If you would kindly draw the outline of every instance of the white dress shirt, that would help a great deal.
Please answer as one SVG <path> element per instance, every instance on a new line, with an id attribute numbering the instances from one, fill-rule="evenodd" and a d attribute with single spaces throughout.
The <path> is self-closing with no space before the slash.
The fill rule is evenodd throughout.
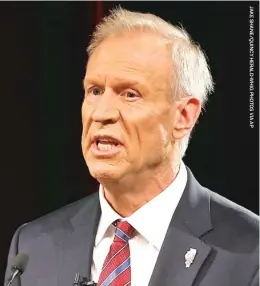
<path id="1" fill-rule="evenodd" d="M 114 238 L 115 227 L 111 224 L 116 220 L 119 219 L 128 221 L 135 229 L 137 233 L 134 237 L 129 240 L 131 263 L 131 286 L 148 286 L 158 255 L 162 245 L 170 222 L 176 208 L 182 195 L 187 182 L 187 173 L 185 165 L 181 162 L 179 171 L 175 179 L 166 189 L 127 218 L 123 218 L 113 210 L 104 197 L 103 192 L 103 188 L 100 184 L 99 194 L 101 209 L 101 217 L 97 231 L 93 253 L 93 259 L 91 271 L 92 278 L 97 284 L 103 264 Z"/>

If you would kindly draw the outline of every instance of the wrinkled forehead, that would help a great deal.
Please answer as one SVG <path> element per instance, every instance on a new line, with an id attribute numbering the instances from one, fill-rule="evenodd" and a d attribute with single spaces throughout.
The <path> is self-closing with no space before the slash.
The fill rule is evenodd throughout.
<path id="1" fill-rule="evenodd" d="M 172 63 L 169 45 L 160 37 L 154 33 L 140 32 L 131 32 L 133 33 L 128 33 L 118 36 L 108 37 L 95 49 L 88 62 L 87 67 L 87 74 L 93 75 L 103 73 L 115 74 L 119 73 L 121 74 L 125 72 L 131 74 L 141 74 L 147 77 L 152 77 L 157 76 L 158 78 L 168 77 L 172 69 Z"/>

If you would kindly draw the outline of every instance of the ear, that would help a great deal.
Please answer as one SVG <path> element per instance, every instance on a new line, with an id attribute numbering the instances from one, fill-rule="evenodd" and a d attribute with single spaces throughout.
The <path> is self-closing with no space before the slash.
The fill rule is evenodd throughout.
<path id="1" fill-rule="evenodd" d="M 191 132 L 198 118 L 201 111 L 201 104 L 200 100 L 194 97 L 190 96 L 186 96 L 176 102 L 176 114 L 174 124 L 173 137 L 176 139 L 180 139 L 184 137 L 186 135 Z"/>

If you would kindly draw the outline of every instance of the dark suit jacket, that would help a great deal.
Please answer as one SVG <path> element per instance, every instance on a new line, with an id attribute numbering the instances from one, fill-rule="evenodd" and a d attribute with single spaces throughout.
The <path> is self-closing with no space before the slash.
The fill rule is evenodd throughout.
<path id="1" fill-rule="evenodd" d="M 188 175 L 188 182 L 178 206 L 173 216 L 150 281 L 149 286 L 239 286 L 258 285 L 258 265 L 259 225 L 258 216 L 201 186 L 192 175 L 191 171 L 187 167 Z M 25 252 L 29 254 L 30 260 L 27 268 L 21 279 L 17 279 L 16 286 L 72 286 L 76 272 L 89 277 L 92 259 L 92 253 L 95 236 L 101 212 L 99 202 L 98 194 L 96 193 L 37 220 L 22 226 L 16 231 L 10 247 L 9 260 L 19 252 Z M 193 263 L 189 268 L 185 267 L 185 254 L 191 248 L 197 249 L 197 254 Z M 146 223 L 151 223 L 148 218 Z"/>

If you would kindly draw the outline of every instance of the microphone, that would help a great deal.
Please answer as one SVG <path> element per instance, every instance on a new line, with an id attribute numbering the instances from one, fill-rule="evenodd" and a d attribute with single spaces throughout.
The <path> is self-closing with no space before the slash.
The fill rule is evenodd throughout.
<path id="1" fill-rule="evenodd" d="M 10 286 L 15 278 L 18 276 L 20 276 L 25 270 L 27 266 L 29 260 L 29 256 L 27 254 L 23 253 L 19 253 L 13 260 L 11 268 L 12 272 L 11 276 L 10 276 L 5 285 L 6 286 Z"/>
<path id="2" fill-rule="evenodd" d="M 77 273 L 74 279 L 73 286 L 97 286 L 97 284 L 93 281 L 88 281 L 90 280 L 86 277 L 81 276 L 79 275 L 81 274 Z"/>

